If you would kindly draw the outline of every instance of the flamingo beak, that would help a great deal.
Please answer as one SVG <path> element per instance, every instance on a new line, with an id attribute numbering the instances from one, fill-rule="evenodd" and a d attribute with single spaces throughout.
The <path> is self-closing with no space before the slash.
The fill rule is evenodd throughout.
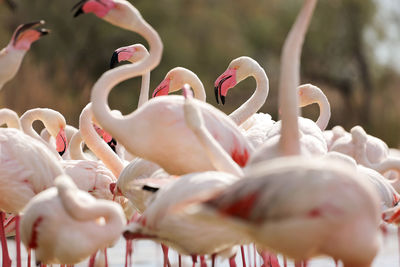
<path id="1" fill-rule="evenodd" d="M 18 38 L 22 33 L 26 31 L 42 25 L 46 23 L 45 22 L 44 20 L 39 20 L 41 21 L 36 21 L 20 25 L 16 30 L 13 35 L 12 41 L 14 46 L 17 42 Z M 47 35 L 50 31 L 46 29 L 41 28 L 39 29 L 33 29 L 40 33 L 40 36 Z"/>
<path id="2" fill-rule="evenodd" d="M 110 69 L 112 69 L 116 67 L 116 66 L 119 62 L 118 55 L 119 53 L 116 51 L 114 51 L 114 53 L 112 55 L 110 63 Z"/>
<path id="3" fill-rule="evenodd" d="M 82 14 L 84 14 L 84 12 L 82 8 L 83 8 L 83 5 L 89 0 L 82 0 L 80 1 L 73 6 L 71 10 L 72 11 L 76 10 L 73 17 L 77 17 Z"/>
<path id="4" fill-rule="evenodd" d="M 67 148 L 67 140 L 66 135 L 64 129 L 61 129 L 58 134 L 56 138 L 56 149 L 60 156 L 62 156 L 65 152 Z"/>
<path id="5" fill-rule="evenodd" d="M 215 82 L 214 87 L 215 85 L 214 90 L 217 103 L 219 104 L 219 99 L 220 99 L 223 106 L 225 103 L 225 98 L 228 91 L 228 90 L 236 85 L 236 73 L 237 69 L 235 68 L 228 68 L 224 73 L 219 76 Z"/>
<path id="6" fill-rule="evenodd" d="M 222 87 L 224 82 L 233 76 L 231 75 L 225 77 L 220 80 L 217 87 L 215 87 L 215 94 L 217 103 L 219 104 L 218 96 L 221 100 L 222 105 L 226 104 L 225 103 L 225 97 L 226 96 L 222 95 L 221 91 L 221 87 Z"/>

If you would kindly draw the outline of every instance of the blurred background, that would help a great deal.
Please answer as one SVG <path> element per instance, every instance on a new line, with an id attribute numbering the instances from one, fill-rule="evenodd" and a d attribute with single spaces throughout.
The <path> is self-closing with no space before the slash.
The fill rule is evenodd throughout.
<path id="1" fill-rule="evenodd" d="M 332 116 L 328 129 L 340 124 L 347 130 L 356 125 L 362 125 L 369 134 L 380 137 L 392 147 L 398 147 L 400 143 L 400 107 L 397 103 L 400 98 L 400 6 L 399 0 L 332 0 L 319 1 L 305 43 L 302 56 L 301 82 L 319 86 L 327 96 L 331 104 Z M 227 67 L 231 60 L 242 55 L 250 56 L 259 62 L 265 69 L 270 81 L 270 91 L 267 101 L 261 111 L 270 113 L 277 120 L 277 94 L 281 47 L 288 31 L 298 13 L 302 0 L 159 0 L 136 0 L 131 2 L 137 7 L 144 17 L 159 33 L 164 44 L 163 62 L 151 73 L 151 93 L 170 69 L 177 66 L 189 68 L 201 78 L 207 91 L 207 102 L 217 107 L 213 90 L 213 82 Z M 20 115 L 28 109 L 38 107 L 54 108 L 64 114 L 68 123 L 77 127 L 80 111 L 88 103 L 91 88 L 100 75 L 107 70 L 112 53 L 116 48 L 136 43 L 148 44 L 140 36 L 113 26 L 92 15 L 84 15 L 74 19 L 71 10 L 76 1 L 14 0 L 17 5 L 14 11 L 6 5 L 7 0 L 0 0 L 0 47 L 6 47 L 14 30 L 19 24 L 43 18 L 52 33 L 35 43 L 25 57 L 18 75 L 0 91 L 0 107 L 7 107 L 17 111 Z M 109 100 L 111 108 L 127 113 L 136 108 L 140 86 L 140 77 L 119 84 L 112 92 Z M 255 91 L 255 80 L 250 78 L 229 91 L 225 106 L 217 106 L 228 114 L 242 104 Z M 316 119 L 319 113 L 317 105 L 303 109 L 303 116 Z"/>

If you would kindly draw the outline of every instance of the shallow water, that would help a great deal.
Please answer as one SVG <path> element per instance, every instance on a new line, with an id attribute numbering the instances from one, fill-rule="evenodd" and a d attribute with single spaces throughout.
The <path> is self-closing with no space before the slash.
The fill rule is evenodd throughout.
<path id="1" fill-rule="evenodd" d="M 138 241 L 134 243 L 134 251 L 132 261 L 132 267 L 145 267 L 162 266 L 162 252 L 159 244 L 149 241 Z M 388 227 L 388 233 L 380 252 L 374 262 L 373 267 L 396 267 L 400 266 L 399 261 L 397 237 L 397 229 L 393 227 Z M 108 248 L 107 253 L 110 267 L 124 266 L 125 262 L 125 241 L 121 238 L 117 244 L 112 248 Z M 323 257 L 311 260 L 308 264 L 308 267 L 334 267 L 335 265 L 332 259 Z M 8 245 L 13 262 L 13 266 L 16 266 L 15 259 L 15 241 L 9 238 Z M 249 256 L 247 252 L 249 248 L 245 248 L 247 267 L 254 266 L 253 250 L 250 248 L 251 252 Z M 176 252 L 170 250 L 169 256 L 172 266 L 178 266 L 178 256 Z M 191 257 L 182 257 L 183 266 L 192 266 Z M 229 266 L 227 260 L 217 260 L 216 266 L 221 267 L 225 267 Z M 21 247 L 23 264 L 21 266 L 26 266 L 27 255 L 25 249 Z M 238 267 L 242 266 L 241 256 L 239 252 L 236 258 L 236 260 Z M 74 266 L 88 266 L 88 260 Z M 261 266 L 261 259 L 257 256 L 257 266 Z M 288 266 L 294 266 L 293 262 L 289 261 Z M 34 266 L 34 255 L 32 255 L 32 266 Z M 279 257 L 280 262 L 283 266 L 281 257 Z M 251 265 L 249 265 L 249 257 L 250 257 Z M 211 266 L 210 261 L 208 266 Z M 200 264 L 195 265 L 200 267 Z"/>

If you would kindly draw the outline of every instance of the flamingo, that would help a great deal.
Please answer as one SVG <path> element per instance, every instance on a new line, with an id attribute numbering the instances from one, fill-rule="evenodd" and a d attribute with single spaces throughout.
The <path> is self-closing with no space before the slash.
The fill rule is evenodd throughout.
<path id="1" fill-rule="evenodd" d="M 209 171 L 197 173 L 187 174 L 161 187 L 153 197 L 143 214 L 137 222 L 132 223 L 127 226 L 123 236 L 127 239 L 146 238 L 160 242 L 173 248 L 181 254 L 193 256 L 210 255 L 217 254 L 230 259 L 231 266 L 234 266 L 234 257 L 236 253 L 236 245 L 241 244 L 244 240 L 236 236 L 230 234 L 230 230 L 221 225 L 210 226 L 202 221 L 196 221 L 184 214 L 171 214 L 166 213 L 171 207 L 206 192 L 212 192 L 226 187 L 239 179 L 237 176 L 222 172 Z M 138 185 L 142 185 L 143 189 L 155 191 L 158 189 L 158 184 L 152 181 L 148 181 L 140 180 Z"/>
<path id="2" fill-rule="evenodd" d="M 43 36 L 48 34 L 50 32 L 47 30 L 42 28 L 36 29 L 35 27 L 43 25 L 45 22 L 42 20 L 29 23 L 19 25 L 13 34 L 10 43 L 4 48 L 0 52 L 0 89 L 10 80 L 15 76 L 20 66 L 24 56 L 30 48 L 31 44 L 39 39 Z"/>
<path id="3" fill-rule="evenodd" d="M 300 107 L 307 106 L 314 103 L 318 104 L 320 110 L 320 114 L 316 122 L 321 131 L 325 130 L 328 124 L 331 115 L 330 104 L 327 98 L 320 88 L 311 84 L 305 84 L 298 87 L 298 91 Z"/>
<path id="4" fill-rule="evenodd" d="M 56 143 L 54 139 L 51 135 L 47 129 L 48 128 L 43 128 L 41 132 L 40 131 L 40 136 L 41 138 L 52 146 L 54 150 L 57 150 Z M 67 144 L 69 144 L 72 138 L 78 131 L 75 127 L 67 124 L 65 127 L 64 132 L 65 130 L 65 135 L 67 142 Z M 66 159 L 71 159 L 69 149 L 65 149 L 67 150 L 63 153 L 62 158 L 68 160 Z"/>
<path id="5" fill-rule="evenodd" d="M 157 86 L 152 95 L 154 97 L 158 96 L 167 95 L 171 92 L 173 92 L 181 89 L 184 84 L 189 84 L 193 89 L 195 98 L 201 101 L 206 102 L 206 95 L 205 90 L 203 84 L 196 74 L 190 70 L 182 67 L 175 67 L 168 72 L 165 77 L 163 81 Z"/>
<path id="6" fill-rule="evenodd" d="M 356 159 L 357 162 L 369 167 L 368 163 L 366 161 L 362 162 L 360 155 L 356 156 L 358 152 L 355 143 L 359 143 L 359 139 L 358 141 L 357 138 L 364 138 L 362 139 L 365 143 L 366 141 L 365 159 L 372 164 L 380 163 L 389 157 L 389 149 L 386 143 L 380 139 L 376 137 L 369 135 L 365 135 L 365 139 L 361 133 L 361 135 L 355 134 L 365 130 L 363 130 L 361 126 L 356 126 L 351 129 L 350 133 L 345 133 L 332 144 L 330 151 L 335 151 L 346 154 Z"/>
<path id="7" fill-rule="evenodd" d="M 299 116 L 298 101 L 298 94 L 294 93 L 293 89 L 298 87 L 300 79 L 300 62 L 302 47 L 312 12 L 305 14 L 314 8 L 316 0 L 305 0 L 305 3 L 308 8 L 303 9 L 305 17 L 300 16 L 292 28 L 284 44 L 281 59 L 281 68 L 279 90 L 279 107 L 281 107 L 281 120 L 274 124 L 267 134 L 267 141 L 250 157 L 249 164 L 255 164 L 271 158 L 282 156 L 282 152 L 286 151 L 287 155 L 302 155 L 311 156 L 323 155 L 327 153 L 327 145 L 321 130 L 313 121 Z"/>
<path id="8" fill-rule="evenodd" d="M 18 215 L 33 196 L 43 190 L 53 185 L 53 179 L 64 172 L 54 154 L 42 143 L 19 130 L 10 128 L 0 128 L 0 170 L 0 195 L 2 196 L 0 200 L 0 210 L 1 220 L 0 224 L 3 253 L 3 267 L 11 266 L 11 262 L 7 252 L 5 236 L 3 225 L 4 217 L 3 212 L 16 214 L 15 229 L 16 227 L 17 255 L 17 266 L 21 266 L 20 260 L 19 239 L 19 217 Z"/>
<path id="9" fill-rule="evenodd" d="M 20 130 L 21 130 L 21 124 L 17 113 L 11 109 L 3 108 L 1 109 L 0 110 L 0 125 L 6 124 L 8 128 L 14 128 Z"/>
<path id="10" fill-rule="evenodd" d="M 119 62 L 124 61 L 128 61 L 132 63 L 138 62 L 149 56 L 149 52 L 147 50 L 143 45 L 139 44 L 135 44 L 128 46 L 122 47 L 115 50 L 112 56 L 110 63 L 110 68 L 114 68 Z M 140 107 L 149 100 L 150 75 L 150 72 L 149 72 L 142 75 L 142 80 L 140 93 L 138 103 L 138 107 Z"/>
<path id="11" fill-rule="evenodd" d="M 292 258 L 301 260 L 322 254 L 329 255 L 344 262 L 344 266 L 370 266 L 379 248 L 380 233 L 378 227 L 380 222 L 379 209 L 379 197 L 366 179 L 360 179 L 360 174 L 348 164 L 339 160 L 300 156 L 300 139 L 297 131 L 290 138 L 282 133 L 278 154 L 285 156 L 253 165 L 249 165 L 245 170 L 245 177 L 219 193 L 196 197 L 187 202 L 202 201 L 202 205 L 192 205 L 186 210 L 189 214 L 212 224 L 223 224 L 233 230 L 231 234 L 241 233 L 262 247 L 269 247 Z M 299 50 L 317 0 L 306 0 L 300 13 L 285 42 L 281 60 L 280 96 L 281 104 L 291 101 L 293 105 L 282 106 L 283 128 L 289 121 L 298 123 L 297 117 L 290 117 L 286 109 L 291 109 L 292 113 L 297 113 L 297 100 L 295 90 L 299 80 L 298 72 L 300 59 Z M 200 112 L 193 101 L 190 115 L 193 126 L 201 143 L 211 145 L 208 150 L 223 168 L 228 169 L 233 163 L 216 142 L 210 139 L 202 122 Z M 234 172 L 241 171 L 237 167 Z"/>
<path id="12" fill-rule="evenodd" d="M 45 144 L 57 157 L 61 158 L 68 146 L 67 142 L 67 138 L 65 132 L 66 123 L 65 119 L 62 114 L 54 110 L 46 108 L 36 108 L 27 111 L 22 115 L 20 119 L 23 131 L 27 134 Z M 32 125 L 35 120 L 41 120 L 45 126 L 48 130 L 51 136 L 55 138 L 56 142 L 56 151 L 50 143 L 45 142 L 33 128 Z"/>
<path id="13" fill-rule="evenodd" d="M 182 174 L 197 171 L 213 170 L 212 166 L 201 147 L 194 142 L 195 138 L 191 132 L 184 126 L 182 107 L 184 98 L 180 96 L 172 97 L 160 97 L 148 102 L 139 109 L 132 113 L 121 118 L 112 115 L 107 104 L 107 97 L 112 87 L 125 79 L 148 72 L 158 65 L 161 58 L 162 44 L 158 34 L 142 18 L 137 10 L 127 1 L 102 1 L 102 6 L 96 1 L 83 1 L 79 4 L 77 13 L 93 11 L 97 15 L 107 21 L 123 28 L 137 32 L 146 38 L 150 45 L 150 56 L 137 63 L 122 66 L 104 73 L 96 83 L 92 89 L 91 101 L 93 105 L 93 114 L 102 127 L 120 142 L 132 154 L 154 162 L 171 174 Z M 208 126 L 213 134 L 218 136 L 225 149 L 243 166 L 246 164 L 247 160 L 253 149 L 237 127 L 220 111 L 203 102 L 202 107 Z M 191 164 L 187 164 L 188 153 L 190 153 Z M 173 152 L 174 158 L 170 157 Z M 96 5 L 96 9 L 91 8 Z"/>
<path id="14" fill-rule="evenodd" d="M 125 224 L 125 219 L 121 207 L 115 203 L 105 200 L 97 200 L 86 192 L 79 190 L 67 175 L 61 175 L 55 181 L 56 187 L 51 188 L 37 195 L 29 203 L 24 210 L 21 222 L 21 238 L 26 248 L 35 249 L 36 262 L 42 264 L 51 264 L 55 263 L 66 264 L 74 264 L 81 261 L 96 251 L 114 245 L 119 238 Z"/>

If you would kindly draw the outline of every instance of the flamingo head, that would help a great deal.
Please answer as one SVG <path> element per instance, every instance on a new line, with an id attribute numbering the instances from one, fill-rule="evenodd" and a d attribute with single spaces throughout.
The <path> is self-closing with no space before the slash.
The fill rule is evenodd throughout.
<path id="1" fill-rule="evenodd" d="M 117 142 L 109 133 L 102 129 L 94 123 L 93 122 L 93 126 L 99 136 L 101 136 L 104 141 L 109 145 L 112 150 L 116 153 L 116 150 Z"/>
<path id="2" fill-rule="evenodd" d="M 143 20 L 140 13 L 136 8 L 132 6 L 129 1 L 123 0 L 80 0 L 73 8 L 74 11 L 75 9 L 74 18 L 82 14 L 91 13 L 95 14 L 98 17 L 116 26 L 126 29 L 140 32 L 140 27 L 144 25 L 141 23 Z"/>
<path id="3" fill-rule="evenodd" d="M 143 45 L 139 44 L 135 44 L 133 45 L 127 46 L 119 48 L 115 50 L 111 58 L 110 65 L 110 69 L 114 68 L 119 62 L 124 61 L 128 61 L 132 63 L 134 63 L 140 61 L 146 57 L 150 55 L 148 51 Z"/>
<path id="4" fill-rule="evenodd" d="M 13 35 L 10 43 L 14 48 L 18 50 L 22 50 L 26 51 L 30 49 L 31 44 L 39 39 L 43 36 L 48 34 L 49 30 L 42 28 L 36 28 L 36 27 L 44 24 L 45 23 L 42 19 L 41 21 L 37 21 L 29 23 L 19 25 L 15 31 Z"/>
<path id="5" fill-rule="evenodd" d="M 251 58 L 246 56 L 242 56 L 235 59 L 230 63 L 226 71 L 217 78 L 214 89 L 217 103 L 219 103 L 218 96 L 221 100 L 222 104 L 226 103 L 225 102 L 225 98 L 229 89 L 233 88 L 237 84 L 246 78 L 251 74 L 255 72 L 259 65 L 256 61 Z"/>
<path id="6" fill-rule="evenodd" d="M 320 89 L 311 84 L 305 84 L 298 87 L 298 91 L 299 101 L 300 107 L 303 107 L 313 103 L 315 103 L 315 99 L 317 99 L 316 92 L 316 91 Z"/>
<path id="7" fill-rule="evenodd" d="M 66 123 L 65 119 L 63 115 L 57 111 L 51 109 L 43 108 L 39 108 L 40 113 L 41 112 L 44 119 L 42 120 L 46 128 L 50 134 L 50 135 L 56 139 L 56 149 L 58 153 L 59 153 L 61 157 L 65 152 L 68 146 L 68 140 L 65 133 Z"/>
<path id="8" fill-rule="evenodd" d="M 169 71 L 162 82 L 160 84 L 154 91 L 152 97 L 167 95 L 171 92 L 174 92 L 180 90 L 186 84 L 190 83 L 190 81 L 195 74 L 187 69 L 185 68 L 180 67 L 176 67 Z"/>
<path id="9" fill-rule="evenodd" d="M 400 211 L 399 206 L 396 206 L 394 207 L 386 210 L 382 213 L 382 217 L 383 221 L 388 222 L 386 223 L 400 224 Z"/>
<path id="10" fill-rule="evenodd" d="M 74 5 L 73 10 L 75 9 L 75 12 L 74 17 L 76 17 L 82 14 L 88 13 L 92 13 L 96 15 L 97 17 L 102 18 L 108 14 L 111 9 L 115 8 L 115 4 L 113 0 L 82 0 L 78 2 L 78 3 Z"/>

